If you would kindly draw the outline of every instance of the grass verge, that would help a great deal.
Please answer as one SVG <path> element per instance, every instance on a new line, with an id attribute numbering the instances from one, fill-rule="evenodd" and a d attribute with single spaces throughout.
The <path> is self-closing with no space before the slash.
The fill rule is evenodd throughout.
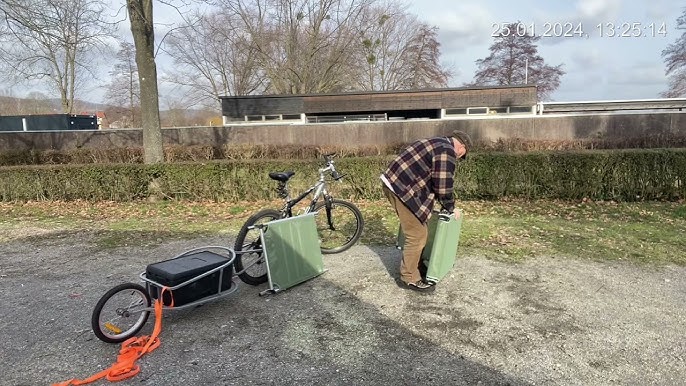
<path id="1" fill-rule="evenodd" d="M 538 256 L 603 260 L 626 260 L 638 263 L 665 263 L 686 264 L 686 202 L 643 202 L 639 203 L 546 201 L 515 201 L 468 201 L 459 203 L 464 215 L 459 253 L 463 255 L 475 255 L 497 260 L 514 262 Z M 191 238 L 200 236 L 221 235 L 233 238 L 249 215 L 262 208 L 279 206 L 279 202 L 244 202 L 226 203 L 177 201 L 124 203 L 75 201 L 60 202 L 0 203 L 0 242 L 20 239 L 31 229 L 40 229 L 45 237 L 49 237 L 49 231 L 95 231 L 101 248 L 113 248 L 130 245 L 156 245 L 170 238 Z M 386 201 L 363 201 L 356 203 L 362 211 L 366 224 L 361 243 L 369 245 L 394 245 L 398 227 L 397 218 Z"/>

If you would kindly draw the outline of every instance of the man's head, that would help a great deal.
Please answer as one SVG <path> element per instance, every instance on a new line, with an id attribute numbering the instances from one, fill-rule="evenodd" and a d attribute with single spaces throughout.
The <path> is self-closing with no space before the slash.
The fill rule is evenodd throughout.
<path id="1" fill-rule="evenodd" d="M 472 145 L 472 141 L 469 135 L 461 130 L 456 130 L 452 132 L 452 137 L 455 141 L 456 150 L 458 154 L 458 158 L 466 159 L 467 155 L 471 149 Z"/>

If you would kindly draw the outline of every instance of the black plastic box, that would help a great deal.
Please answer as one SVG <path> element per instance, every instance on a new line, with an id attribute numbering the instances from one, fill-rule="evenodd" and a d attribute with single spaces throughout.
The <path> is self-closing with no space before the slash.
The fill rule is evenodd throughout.
<path id="1" fill-rule="evenodd" d="M 227 263 L 227 258 L 221 255 L 207 251 L 202 251 L 177 258 L 151 264 L 146 267 L 146 278 L 168 287 L 173 287 Z M 223 272 L 221 290 L 226 290 L 231 288 L 233 268 L 231 264 L 224 268 L 198 280 L 172 291 L 175 306 L 181 306 L 207 296 L 218 294 L 220 272 Z M 151 284 L 150 294 L 156 300 L 161 289 Z M 167 291 L 164 295 L 164 305 L 171 306 L 171 297 Z"/>

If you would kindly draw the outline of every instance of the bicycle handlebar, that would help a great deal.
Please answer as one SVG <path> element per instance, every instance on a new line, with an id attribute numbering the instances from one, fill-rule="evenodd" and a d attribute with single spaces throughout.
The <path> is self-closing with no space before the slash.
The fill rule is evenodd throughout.
<path id="1" fill-rule="evenodd" d="M 332 178 L 337 181 L 341 179 L 343 176 L 336 171 L 334 164 L 333 157 L 335 157 L 336 153 L 326 153 L 328 154 L 323 154 L 323 156 L 327 164 L 325 168 L 320 169 L 320 174 L 322 179 L 323 177 L 323 173 L 327 171 L 331 173 Z"/>

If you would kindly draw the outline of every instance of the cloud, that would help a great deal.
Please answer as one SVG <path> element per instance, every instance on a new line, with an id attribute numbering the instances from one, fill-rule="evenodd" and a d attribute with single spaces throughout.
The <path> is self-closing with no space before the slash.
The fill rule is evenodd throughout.
<path id="1" fill-rule="evenodd" d="M 646 86 L 661 85 L 666 83 L 666 78 L 663 66 L 659 63 L 639 63 L 629 67 L 624 71 L 616 73 L 609 77 L 609 83 L 622 86 Z"/>
<path id="2" fill-rule="evenodd" d="M 631 65 L 626 67 L 616 68 L 601 67 L 584 71 L 577 71 L 564 76 L 560 87 L 553 96 L 553 100 L 568 101 L 593 100 L 615 100 L 638 99 L 656 98 L 660 92 L 667 88 L 667 82 L 661 67 L 653 63 L 643 63 Z"/>
<path id="3" fill-rule="evenodd" d="M 622 7 L 622 0 L 579 0 L 576 5 L 577 11 L 581 20 L 588 20 L 599 21 L 614 20 Z"/>
<path id="4" fill-rule="evenodd" d="M 576 50 L 574 55 L 571 56 L 573 66 L 575 70 L 586 70 L 592 68 L 596 68 L 601 67 L 604 63 L 606 59 L 600 47 L 587 47 L 585 48 Z"/>
<path id="5" fill-rule="evenodd" d="M 683 5 L 681 0 L 651 0 L 646 6 L 645 16 L 647 17 L 646 22 L 652 22 L 659 24 L 666 21 L 669 24 L 674 23 L 679 15 L 686 7 Z"/>
<path id="6" fill-rule="evenodd" d="M 428 20 L 429 24 L 439 27 L 439 39 L 443 47 L 444 51 L 459 51 L 469 46 L 473 46 L 486 45 L 492 42 L 492 25 L 495 19 L 487 7 L 476 4 L 453 4 L 448 7 L 437 7 L 440 11 L 425 13 L 423 19 Z"/>
<path id="7" fill-rule="evenodd" d="M 619 20 L 618 16 L 626 7 L 622 8 L 622 0 L 579 0 L 574 4 L 574 8 L 566 11 L 560 7 L 554 7 L 548 11 L 540 11 L 536 14 L 538 22 L 538 29 L 537 33 L 541 33 L 545 29 L 553 36 L 544 37 L 538 42 L 542 45 L 555 45 L 567 42 L 576 39 L 586 39 L 596 36 L 593 29 L 596 24 L 605 22 Z M 552 26 L 556 27 L 553 29 L 549 28 Z"/>

